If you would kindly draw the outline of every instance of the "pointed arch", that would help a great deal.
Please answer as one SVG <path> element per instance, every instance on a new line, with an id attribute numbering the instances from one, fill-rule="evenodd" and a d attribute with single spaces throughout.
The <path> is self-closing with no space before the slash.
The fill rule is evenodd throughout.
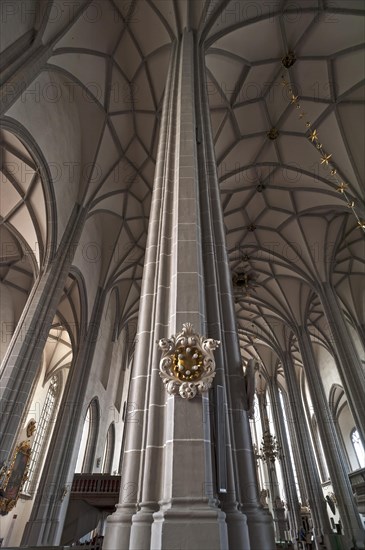
<path id="1" fill-rule="evenodd" d="M 100 421 L 100 407 L 98 397 L 93 398 L 88 407 L 85 416 L 84 425 L 82 437 L 79 454 L 76 467 L 76 472 L 88 473 L 92 473 L 94 462 L 97 442 L 98 438 Z"/>

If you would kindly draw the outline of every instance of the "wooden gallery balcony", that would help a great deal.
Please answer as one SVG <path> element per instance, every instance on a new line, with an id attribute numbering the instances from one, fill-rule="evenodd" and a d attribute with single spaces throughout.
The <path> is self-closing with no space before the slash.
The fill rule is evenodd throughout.
<path id="1" fill-rule="evenodd" d="M 114 511 L 116 503 L 118 503 L 121 479 L 121 475 L 99 474 L 75 474 L 72 485 L 70 499 L 73 500 L 82 500 L 86 502 L 90 505 L 105 511 L 107 510 Z"/>
<path id="2" fill-rule="evenodd" d="M 99 524 L 105 520 L 106 516 L 114 512 L 115 507 L 119 500 L 119 494 L 121 481 L 121 477 L 108 474 L 75 474 L 72 484 L 69 503 L 65 521 L 63 533 L 61 539 L 61 544 L 66 545 L 70 545 L 84 536 L 96 529 Z"/>

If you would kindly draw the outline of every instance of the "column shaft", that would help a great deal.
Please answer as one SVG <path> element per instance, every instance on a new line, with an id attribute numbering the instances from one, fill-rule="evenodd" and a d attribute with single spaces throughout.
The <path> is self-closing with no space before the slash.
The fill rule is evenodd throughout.
<path id="1" fill-rule="evenodd" d="M 87 387 L 103 309 L 104 302 L 102 292 L 99 288 L 94 304 L 87 333 L 81 343 L 70 370 L 52 438 L 39 485 L 37 489 L 31 514 L 23 535 L 22 545 L 55 546 L 61 544 L 61 537 L 63 528 L 82 434 L 83 422 L 82 414 L 85 409 L 84 399 Z M 67 490 L 66 497 L 62 494 Z"/>
<path id="2" fill-rule="evenodd" d="M 205 66 L 204 52 L 197 53 L 198 90 L 197 95 L 198 99 L 197 122 L 199 133 L 202 137 L 201 142 L 198 146 L 199 172 L 201 183 L 203 253 L 207 319 L 207 331 L 214 338 L 221 340 L 222 346 L 216 351 L 217 371 L 216 381 L 224 386 L 227 403 L 227 438 L 226 447 L 229 454 L 226 468 L 230 468 L 229 477 L 236 486 L 228 488 L 228 496 L 220 495 L 223 509 L 227 510 L 227 496 L 230 501 L 229 506 L 231 510 L 237 498 L 240 509 L 247 519 L 251 548 L 275 548 L 273 524 L 271 515 L 260 506 L 256 473 L 256 468 L 248 417 L 246 392 L 243 377 L 243 370 L 236 324 L 231 275 L 226 247 L 226 239 L 220 191 L 215 158 L 205 77 Z M 230 548 L 246 548 L 244 535 L 242 529 L 239 538 L 235 535 L 230 536 L 230 515 L 227 519 Z M 240 521 L 237 519 L 231 522 L 235 525 Z"/>
<path id="3" fill-rule="evenodd" d="M 303 471 L 302 463 L 300 459 L 300 453 L 297 440 L 297 435 L 293 423 L 289 418 L 290 414 L 290 409 L 289 400 L 287 395 L 284 396 L 285 409 L 287 412 L 287 421 L 289 436 L 291 442 L 293 454 L 294 461 L 297 474 L 299 488 L 299 492 L 301 504 L 308 504 L 308 497 Z"/>
<path id="4" fill-rule="evenodd" d="M 324 449 L 331 479 L 338 503 L 340 514 L 348 544 L 356 542 L 358 545 L 363 544 L 364 534 L 360 519 L 354 499 L 346 465 L 341 452 L 341 447 L 329 408 L 318 367 L 315 362 L 315 358 L 309 334 L 305 327 L 299 327 L 298 340 L 302 357 L 307 380 L 318 423 L 318 427 Z"/>
<path id="5" fill-rule="evenodd" d="M 206 421 L 207 397 L 198 396 L 189 401 L 167 393 L 159 375 L 159 362 L 161 355 L 155 341 L 180 331 L 183 323 L 190 322 L 199 333 L 203 330 L 205 319 L 201 241 L 199 188 L 195 134 L 194 71 L 193 59 L 194 45 L 192 33 L 184 32 L 181 42 L 176 45 L 171 59 L 165 95 L 150 220 L 140 307 L 138 335 L 130 397 L 137 405 L 135 419 L 138 423 L 126 427 L 126 438 L 121 477 L 136 488 L 127 498 L 122 492 L 117 511 L 109 520 L 104 542 L 106 549 L 192 548 L 227 549 L 227 535 L 224 515 L 208 497 L 213 481 L 210 423 Z"/>
<path id="6" fill-rule="evenodd" d="M 322 283 L 320 290 L 320 299 L 330 327 L 333 338 L 333 343 L 339 359 L 338 364 L 338 369 L 342 384 L 346 394 L 347 400 L 362 442 L 365 448 L 365 416 L 363 413 L 363 403 L 365 392 L 365 379 L 363 367 L 350 333 L 347 326 L 336 295 L 331 285 L 327 283 Z"/>
<path id="7" fill-rule="evenodd" d="M 1 405 L 0 426 L 1 439 L 0 444 L 0 461 L 7 460 L 11 452 L 21 420 L 38 372 L 45 343 L 55 314 L 57 309 L 72 262 L 78 238 L 83 226 L 84 212 L 75 207 L 58 250 L 55 256 L 36 284 L 26 305 L 15 331 L 4 359 L 0 382 L 0 401 Z"/>
<path id="8" fill-rule="evenodd" d="M 297 493 L 293 469 L 291 462 L 290 452 L 283 413 L 280 401 L 279 392 L 276 379 L 270 378 L 269 383 L 269 388 L 272 406 L 273 417 L 279 444 L 281 448 L 281 456 L 280 461 L 283 475 L 289 515 L 290 520 L 291 536 L 294 541 L 299 531 L 300 523 L 300 506 Z"/>
<path id="9" fill-rule="evenodd" d="M 126 427 L 125 449 L 122 466 L 122 478 L 135 488 L 134 494 L 121 495 L 116 512 L 108 521 L 104 542 L 105 550 L 129 549 L 140 550 L 151 549 L 222 550 L 241 548 L 274 548 L 271 518 L 259 508 L 252 447 L 249 431 L 242 369 L 235 324 L 230 275 L 226 262 L 224 230 L 209 119 L 208 104 L 202 76 L 204 72 L 203 59 L 198 54 L 192 31 L 184 31 L 181 41 L 176 44 L 171 60 L 165 93 L 141 296 L 138 335 L 129 399 L 138 405 L 134 418 L 137 422 Z M 215 383 L 223 386 L 226 401 L 223 414 L 226 427 L 226 442 L 227 493 L 219 494 L 214 465 L 221 434 L 212 434 L 215 423 L 214 390 L 188 401 L 177 395 L 168 395 L 159 376 L 159 362 L 161 355 L 154 341 L 180 331 L 185 322 L 193 323 L 195 330 L 209 337 L 221 340 L 222 348 L 215 356 L 217 364 Z M 202 127 L 203 143 L 196 144 L 196 126 Z M 250 512 L 247 526 L 245 514 L 238 509 L 238 498 L 242 507 Z M 218 496 L 227 517 L 218 506 Z M 206 173 L 214 165 L 214 175 Z"/>
<path id="10" fill-rule="evenodd" d="M 324 535 L 328 536 L 332 531 L 326 509 L 326 503 L 324 499 L 318 472 L 313 451 L 309 430 L 306 421 L 305 414 L 294 365 L 291 357 L 290 352 L 283 352 L 283 368 L 290 398 L 290 403 L 291 419 L 293 427 L 295 427 L 301 462 L 307 490 L 309 504 L 316 536 Z"/>
<path id="11" fill-rule="evenodd" d="M 279 516 L 281 515 L 280 506 L 278 507 L 279 501 L 281 504 L 282 500 L 280 493 L 280 489 L 277 476 L 275 460 L 266 459 L 265 463 L 268 476 L 271 506 L 274 519 L 274 523 L 276 535 L 276 540 L 283 540 L 283 534 L 279 524 Z M 265 432 L 271 434 L 270 425 L 267 408 L 267 404 L 265 394 L 261 393 L 258 394 L 258 398 L 262 428 L 263 433 L 265 438 Z"/>
<path id="12" fill-rule="evenodd" d="M 138 518 L 134 517 L 134 523 L 139 520 L 143 527 L 143 534 L 139 533 L 136 542 L 141 549 L 149 548 L 151 535 L 152 515 L 159 507 L 162 468 L 144 468 L 146 461 L 162 465 L 164 420 L 160 413 L 160 409 L 166 406 L 166 396 L 161 389 L 161 381 L 158 374 L 158 357 L 156 339 L 165 336 L 168 330 L 168 312 L 164 317 L 161 313 L 169 302 L 168 292 L 170 284 L 171 256 L 170 252 L 171 240 L 171 218 L 173 214 L 171 205 L 171 190 L 165 186 L 165 179 L 174 174 L 173 156 L 172 151 L 175 139 L 172 123 L 174 103 L 176 65 L 179 50 L 177 42 L 172 51 L 166 83 L 160 129 L 159 143 L 149 221 L 149 225 L 141 292 L 136 343 L 129 393 L 129 401 L 135 405 L 133 422 L 125 426 L 124 453 L 121 462 L 121 474 L 132 490 L 125 490 L 122 482 L 119 503 L 114 514 L 108 517 L 104 542 L 104 547 L 127 549 L 135 544 L 131 535 L 132 518 L 137 510 L 141 511 Z M 154 425 L 160 425 L 158 430 L 153 430 Z"/>
<path id="13" fill-rule="evenodd" d="M 236 324 L 231 275 L 226 247 L 225 230 L 210 118 L 209 103 L 206 90 L 204 51 L 199 51 L 197 55 L 197 126 L 202 137 L 198 147 L 199 174 L 201 181 L 202 224 L 204 273 L 207 317 L 207 332 L 213 337 L 222 341 L 222 345 L 216 352 L 217 371 L 216 383 L 223 385 L 227 402 L 226 413 L 228 489 L 226 495 L 220 494 L 223 510 L 227 512 L 227 520 L 230 548 L 245 548 L 242 525 L 237 535 L 237 526 L 241 521 L 233 511 L 238 500 L 240 509 L 247 519 L 251 548 L 264 548 L 268 550 L 275 547 L 271 514 L 259 506 L 259 491 L 256 474 L 256 468 L 248 419 L 244 377 Z"/>

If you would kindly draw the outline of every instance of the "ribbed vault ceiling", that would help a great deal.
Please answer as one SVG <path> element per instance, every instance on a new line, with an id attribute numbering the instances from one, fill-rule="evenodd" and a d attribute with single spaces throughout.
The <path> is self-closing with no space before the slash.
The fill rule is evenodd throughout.
<path id="1" fill-rule="evenodd" d="M 331 153 L 339 178 L 349 184 L 348 194 L 359 217 L 364 219 L 364 89 L 365 83 L 364 42 L 364 6 L 362 1 L 347 0 L 341 7 L 325 0 L 307 0 L 304 6 L 285 1 L 255 3 L 244 0 L 130 0 L 80 1 L 80 14 L 73 19 L 38 17 L 32 32 L 45 44 L 54 42 L 46 70 L 60 72 L 91 107 L 84 147 L 95 167 L 80 187 L 79 199 L 89 210 L 87 225 L 95 223 L 101 235 L 103 256 L 100 285 L 118 290 L 121 323 L 137 313 L 158 140 L 160 115 L 172 43 L 185 27 L 193 28 L 206 51 L 206 75 L 217 164 L 232 272 L 254 275 L 254 291 L 236 293 L 237 316 L 243 349 L 252 352 L 254 341 L 264 334 L 265 345 L 287 346 L 287 340 L 278 324 L 302 323 L 309 311 L 313 328 L 323 313 L 315 293 L 315 281 L 332 281 L 350 315 L 364 323 L 361 300 L 364 272 L 364 236 L 329 170 L 320 164 L 321 154 L 308 138 L 310 130 L 303 121 L 310 120 L 327 152 Z M 305 120 L 299 120 L 296 105 L 290 102 L 289 86 L 299 96 L 302 111 L 307 112 Z M 292 50 L 297 59 L 287 73 L 280 59 Z M 271 141 L 266 134 L 272 128 L 278 129 L 278 137 Z M 42 214 L 35 212 L 40 232 Z M 53 9 L 59 9 L 61 1 L 53 2 Z M 290 84 L 282 87 L 282 74 Z"/>

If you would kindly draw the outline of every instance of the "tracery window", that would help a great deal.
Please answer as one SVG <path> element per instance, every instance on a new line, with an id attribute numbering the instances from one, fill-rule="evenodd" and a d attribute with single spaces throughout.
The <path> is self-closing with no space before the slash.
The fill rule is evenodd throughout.
<path id="1" fill-rule="evenodd" d="M 23 492 L 30 494 L 34 492 L 45 453 L 44 451 L 49 439 L 51 428 L 54 422 L 54 417 L 56 412 L 56 408 L 60 390 L 60 380 L 58 375 L 54 375 L 51 379 L 43 406 L 39 421 L 36 426 L 36 430 L 32 448 L 31 458 L 29 466 L 28 479 L 24 485 Z"/>
<path id="2" fill-rule="evenodd" d="M 351 433 L 351 441 L 354 448 L 355 452 L 360 468 L 365 468 L 365 451 L 360 438 L 359 433 L 356 428 L 354 428 Z"/>

